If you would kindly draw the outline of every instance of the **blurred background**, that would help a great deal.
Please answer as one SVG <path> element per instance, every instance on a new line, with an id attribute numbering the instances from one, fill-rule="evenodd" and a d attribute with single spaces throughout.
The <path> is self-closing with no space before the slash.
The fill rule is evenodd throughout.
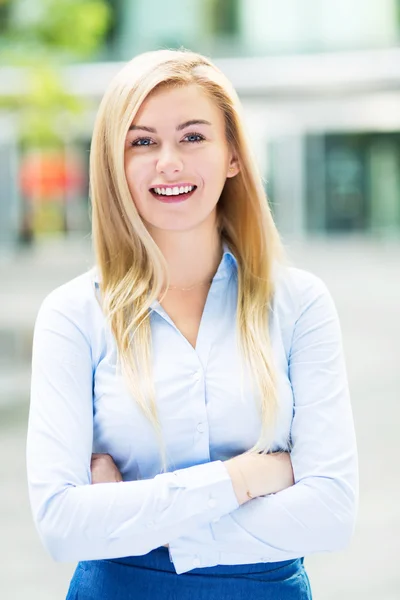
<path id="1" fill-rule="evenodd" d="M 356 532 L 350 547 L 343 552 L 309 557 L 306 561 L 316 600 L 399 600 L 400 578 L 397 563 L 400 552 L 399 472 L 396 457 L 399 451 L 400 383 L 399 355 L 400 307 L 400 0 L 379 0 L 147 0 L 0 0 L 0 440 L 2 487 L 0 498 L 0 521 L 3 541 L 0 548 L 0 599 L 54 600 L 64 598 L 75 564 L 54 564 L 42 548 L 31 519 L 26 487 L 25 448 L 33 323 L 40 303 L 50 290 L 92 266 L 88 188 L 88 160 L 91 134 L 97 107 L 110 79 L 131 56 L 150 49 L 186 47 L 209 55 L 231 79 L 243 101 L 246 123 L 279 230 L 294 263 L 323 277 L 335 299 L 342 325 L 360 457 L 360 506 Z"/>

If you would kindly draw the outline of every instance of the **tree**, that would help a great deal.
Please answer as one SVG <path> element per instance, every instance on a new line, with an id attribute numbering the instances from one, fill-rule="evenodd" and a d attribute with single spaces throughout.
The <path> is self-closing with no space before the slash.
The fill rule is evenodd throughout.
<path id="1" fill-rule="evenodd" d="M 86 101 L 73 95 L 66 87 L 62 74 L 62 66 L 84 60 L 89 61 L 95 58 L 102 46 L 112 19 L 111 6 L 104 0 L 4 0 L 0 0 L 0 63 L 16 67 L 21 75 L 21 89 L 16 93 L 11 92 L 0 98 L 0 107 L 18 113 L 18 136 L 22 155 L 33 152 L 40 157 L 46 153 L 59 153 L 61 162 L 67 134 L 75 129 L 80 115 L 85 113 Z M 22 239 L 29 242 L 32 238 L 33 213 L 43 205 L 41 196 L 43 188 L 39 186 L 30 205 L 25 202 L 23 209 Z"/>
<path id="2" fill-rule="evenodd" d="M 40 147 L 52 146 L 62 144 L 64 131 L 69 127 L 69 118 L 74 118 L 85 108 L 84 102 L 65 89 L 60 70 L 63 65 L 82 60 L 90 60 L 95 56 L 102 44 L 111 21 L 111 9 L 105 0 L 14 0 L 0 0 L 3 41 L 0 51 L 3 64 L 20 67 L 23 73 L 23 90 L 16 95 L 11 94 L 2 98 L 0 103 L 5 107 L 18 111 L 20 119 L 20 140 L 24 145 Z"/>

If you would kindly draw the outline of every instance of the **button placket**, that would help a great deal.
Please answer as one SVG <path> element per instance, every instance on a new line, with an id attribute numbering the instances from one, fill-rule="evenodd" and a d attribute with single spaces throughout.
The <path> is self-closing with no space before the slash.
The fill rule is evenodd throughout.
<path id="1" fill-rule="evenodd" d="M 201 372 L 198 370 L 193 373 L 192 378 L 195 382 L 199 382 L 201 380 L 202 376 Z"/>

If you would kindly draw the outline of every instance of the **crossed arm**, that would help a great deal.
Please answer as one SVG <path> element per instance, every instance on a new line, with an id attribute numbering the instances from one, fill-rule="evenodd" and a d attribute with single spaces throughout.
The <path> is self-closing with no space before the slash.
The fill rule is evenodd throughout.
<path id="1" fill-rule="evenodd" d="M 256 454 L 250 455 L 240 455 L 224 462 L 231 478 L 234 491 L 239 505 L 243 504 L 256 497 L 278 492 L 294 484 L 292 467 L 289 453 L 284 452 L 265 455 Z M 93 453 L 91 460 L 91 484 L 122 482 L 123 478 L 111 455 L 106 453 Z M 169 543 L 164 545 L 168 547 Z"/>

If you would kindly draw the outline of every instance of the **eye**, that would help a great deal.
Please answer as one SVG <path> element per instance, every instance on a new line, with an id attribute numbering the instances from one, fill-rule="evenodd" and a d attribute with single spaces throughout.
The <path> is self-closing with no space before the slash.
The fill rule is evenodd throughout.
<path id="1" fill-rule="evenodd" d="M 140 147 L 145 146 L 149 146 L 155 143 L 149 138 L 144 137 L 140 137 L 131 142 L 131 146 Z"/>
<path id="2" fill-rule="evenodd" d="M 195 133 L 189 133 L 191 134 L 187 134 L 184 139 L 188 141 L 190 143 L 196 143 L 204 141 L 206 139 L 201 134 Z"/>

